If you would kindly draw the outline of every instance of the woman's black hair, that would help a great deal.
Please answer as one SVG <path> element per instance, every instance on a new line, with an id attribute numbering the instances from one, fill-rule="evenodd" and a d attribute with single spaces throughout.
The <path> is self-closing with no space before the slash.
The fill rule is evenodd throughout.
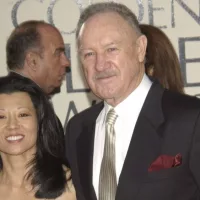
<path id="1" fill-rule="evenodd" d="M 28 165 L 30 169 L 26 177 L 31 180 L 32 185 L 35 191 L 35 197 L 37 198 L 54 199 L 60 196 L 64 192 L 66 185 L 67 181 L 66 177 L 66 173 L 63 168 L 63 166 L 69 167 L 65 160 L 64 145 L 64 135 L 63 128 L 61 127 L 57 117 L 47 95 L 32 81 L 30 79 L 23 77 L 18 77 L 7 76 L 3 77 L 0 77 L 0 94 L 10 94 L 16 92 L 24 92 L 29 95 L 36 110 L 38 123 L 38 129 L 36 147 L 36 153 L 32 161 Z M 3 165 L 1 158 L 0 161 L 0 169 L 2 169 Z"/>

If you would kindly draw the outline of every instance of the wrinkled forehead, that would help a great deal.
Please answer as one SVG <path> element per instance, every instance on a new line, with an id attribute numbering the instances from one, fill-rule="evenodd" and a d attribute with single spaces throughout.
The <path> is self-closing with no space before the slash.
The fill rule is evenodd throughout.
<path id="1" fill-rule="evenodd" d="M 106 37 L 106 36 L 111 34 L 115 35 L 117 34 L 122 35 L 129 36 L 132 38 L 137 35 L 136 32 L 130 24 L 122 17 L 117 13 L 115 12 L 108 12 L 104 13 L 99 13 L 92 16 L 84 23 L 80 29 L 79 33 L 79 37 L 77 39 L 77 44 L 78 48 L 83 44 L 85 40 L 89 40 L 95 38 L 98 40 L 99 38 Z"/>
<path id="2" fill-rule="evenodd" d="M 86 20 L 80 28 L 79 34 L 79 38 L 83 33 L 85 31 L 92 31 L 93 28 L 112 27 L 111 26 L 115 27 L 113 26 L 119 27 L 123 24 L 129 25 L 118 13 L 114 12 L 105 12 L 101 13 L 98 13 L 93 15 Z"/>

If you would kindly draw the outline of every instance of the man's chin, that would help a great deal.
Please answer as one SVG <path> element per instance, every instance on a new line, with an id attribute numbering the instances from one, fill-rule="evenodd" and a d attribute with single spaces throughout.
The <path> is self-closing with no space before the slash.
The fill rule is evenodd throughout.
<path id="1" fill-rule="evenodd" d="M 61 89 L 61 85 L 59 86 L 54 88 L 49 94 L 50 96 L 54 95 L 58 93 L 60 93 Z"/>

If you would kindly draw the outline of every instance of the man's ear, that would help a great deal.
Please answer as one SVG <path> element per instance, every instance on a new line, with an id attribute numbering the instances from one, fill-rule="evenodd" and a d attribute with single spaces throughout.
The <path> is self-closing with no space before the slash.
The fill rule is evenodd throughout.
<path id="1" fill-rule="evenodd" d="M 136 43 L 137 47 L 138 59 L 139 62 L 144 62 L 146 53 L 147 43 L 147 39 L 145 35 L 141 35 L 137 40 Z"/>
<path id="2" fill-rule="evenodd" d="M 39 55 L 35 52 L 31 52 L 31 51 L 27 53 L 25 59 L 26 64 L 28 68 L 34 71 L 36 71 L 38 67 L 39 63 Z"/>

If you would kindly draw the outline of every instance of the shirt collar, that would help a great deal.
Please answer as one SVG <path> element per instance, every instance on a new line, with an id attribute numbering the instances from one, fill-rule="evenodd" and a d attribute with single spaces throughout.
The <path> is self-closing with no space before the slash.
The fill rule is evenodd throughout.
<path id="1" fill-rule="evenodd" d="M 149 90 L 152 84 L 152 82 L 145 73 L 141 82 L 138 86 L 130 95 L 114 108 L 118 116 L 128 116 L 130 113 L 132 116 L 134 109 L 135 111 L 139 110 L 139 113 L 145 100 Z M 106 116 L 108 112 L 112 107 L 104 101 L 105 115 Z M 105 117 L 104 120 L 105 122 Z"/>

